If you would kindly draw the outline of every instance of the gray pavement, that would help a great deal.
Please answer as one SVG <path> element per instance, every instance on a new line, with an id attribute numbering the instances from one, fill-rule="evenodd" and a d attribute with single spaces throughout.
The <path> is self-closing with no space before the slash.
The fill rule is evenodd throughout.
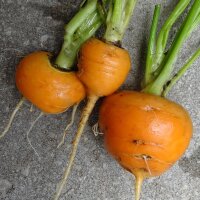
<path id="1" fill-rule="evenodd" d="M 70 118 L 71 110 L 63 114 L 52 116 L 43 116 L 35 126 L 30 135 L 31 142 L 40 156 L 40 160 L 35 154 L 27 142 L 26 133 L 31 124 L 40 112 L 36 108 L 30 113 L 30 102 L 26 103 L 18 113 L 10 131 L 0 142 L 0 200 L 50 200 L 60 179 L 71 148 L 71 143 L 81 110 L 84 105 L 83 101 L 77 113 L 76 122 L 69 132 L 65 145 L 57 151 L 56 147 L 62 136 L 62 132 Z M 78 8 L 80 1 L 50 0 L 0 0 L 0 132 L 4 128 L 11 113 L 20 98 L 20 93 L 16 90 L 14 78 L 16 65 L 24 55 L 37 50 L 46 50 L 57 53 L 62 42 L 63 30 L 64 23 L 68 21 Z M 133 186 L 134 182 L 132 175 L 125 171 L 108 155 L 103 146 L 103 140 L 101 136 L 96 137 L 92 134 L 91 127 L 97 120 L 97 107 L 93 113 L 80 143 L 72 174 L 60 200 L 130 200 L 134 198 Z M 143 186 L 142 200 L 200 200 L 200 194 L 200 79 L 200 58 L 173 89 L 169 95 L 170 99 L 180 103 L 187 108 L 193 120 L 194 128 L 194 135 L 189 148 L 181 160 L 172 168 L 160 177 L 146 180 Z M 133 59 L 132 70 L 123 88 L 128 89 L 136 89 L 140 78 L 139 74 L 144 64 L 149 28 L 155 3 L 163 2 L 164 8 L 161 23 L 167 16 L 176 3 L 176 0 L 169 0 L 161 1 L 157 0 L 147 1 L 140 0 L 138 4 L 123 43 L 130 52 Z M 183 64 L 185 60 L 200 45 L 200 27 L 189 39 L 184 46 L 177 62 L 177 69 Z M 173 29 L 172 38 L 179 24 L 178 22 Z"/>

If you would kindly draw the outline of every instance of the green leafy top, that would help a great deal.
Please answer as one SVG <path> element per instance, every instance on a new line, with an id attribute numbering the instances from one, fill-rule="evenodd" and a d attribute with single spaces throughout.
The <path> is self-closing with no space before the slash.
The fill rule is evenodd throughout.
<path id="1" fill-rule="evenodd" d="M 62 48 L 57 58 L 56 57 L 55 65 L 56 65 L 60 68 L 65 70 L 70 71 L 73 69 L 74 62 L 77 55 L 78 51 L 83 43 L 95 34 L 95 33 L 99 28 L 103 22 L 102 16 L 100 14 L 98 6 L 98 0 L 84 0 L 81 5 L 81 7 L 77 14 L 75 15 L 65 27 L 64 44 L 63 42 Z"/>
<path id="2" fill-rule="evenodd" d="M 176 36 L 170 48 L 166 51 L 166 47 L 169 36 L 170 31 L 172 27 L 177 20 L 192 0 L 180 0 L 179 2 L 168 18 L 165 22 L 157 37 L 157 29 L 161 6 L 157 5 L 155 8 L 154 15 L 152 23 L 150 36 L 147 55 L 146 65 L 144 79 L 142 83 L 143 91 L 149 93 L 162 96 L 166 96 L 169 91 L 174 84 L 180 79 L 185 72 L 193 63 L 200 55 L 200 48 L 195 52 L 182 68 L 178 71 L 174 77 L 170 77 L 174 69 L 174 65 L 177 59 L 179 53 L 183 44 L 190 35 L 199 24 L 200 26 L 200 0 L 195 0 L 187 16 L 176 35 Z"/>
<path id="3" fill-rule="evenodd" d="M 123 38 L 125 32 L 130 20 L 132 14 L 136 4 L 137 0 L 110 0 L 109 3 L 109 8 L 107 16 L 106 25 L 106 31 L 104 37 L 104 38 L 107 42 L 116 43 L 121 43 L 121 41 Z"/>

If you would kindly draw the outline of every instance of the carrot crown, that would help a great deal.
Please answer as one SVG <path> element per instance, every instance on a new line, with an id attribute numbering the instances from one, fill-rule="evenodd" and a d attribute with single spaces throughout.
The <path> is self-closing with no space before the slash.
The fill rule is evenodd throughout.
<path id="1" fill-rule="evenodd" d="M 109 42 L 116 43 L 121 43 L 121 41 L 123 38 L 125 32 L 128 25 L 135 6 L 137 1 L 138 0 L 111 0 L 110 2 L 109 9 L 106 22 L 106 27 L 107 25 L 106 31 L 104 37 L 105 40 Z"/>
<path id="2" fill-rule="evenodd" d="M 166 96 L 169 91 L 176 82 L 182 77 L 185 72 L 193 63 L 200 55 L 200 48 L 196 51 L 186 63 L 175 75 L 176 76 L 171 76 L 174 69 L 174 65 L 177 59 L 179 53 L 183 44 L 190 35 L 194 30 L 200 23 L 200 0 L 195 0 L 188 14 L 176 35 L 176 36 L 170 48 L 166 51 L 166 47 L 169 36 L 170 31 L 172 27 L 179 17 L 187 7 L 192 0 L 180 0 L 179 2 L 168 18 L 165 22 L 157 37 L 157 27 L 159 19 L 161 7 L 159 4 L 155 8 L 151 29 L 148 48 L 146 64 L 144 79 L 142 85 L 144 92 L 155 94 L 155 95 Z"/>
<path id="3" fill-rule="evenodd" d="M 103 21 L 103 20 L 99 12 L 98 5 L 98 1 L 96 0 L 84 0 L 81 5 L 81 7 L 79 11 L 71 20 L 65 27 L 64 43 L 63 44 L 60 52 L 58 56 L 55 61 L 55 65 L 56 65 L 60 68 L 70 71 L 73 69 L 74 62 L 81 45 L 87 40 L 95 34 L 95 33 L 101 25 Z"/>

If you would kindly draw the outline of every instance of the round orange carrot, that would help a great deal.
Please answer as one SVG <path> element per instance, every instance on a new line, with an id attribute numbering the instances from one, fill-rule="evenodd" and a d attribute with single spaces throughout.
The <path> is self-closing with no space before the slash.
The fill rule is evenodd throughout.
<path id="1" fill-rule="evenodd" d="M 190 139 L 192 135 L 192 123 L 189 114 L 183 107 L 176 103 L 155 95 L 145 93 L 130 91 L 123 91 L 106 98 L 101 107 L 100 112 L 99 124 L 101 129 L 105 134 L 105 145 L 110 154 L 127 170 L 136 175 L 136 178 L 141 178 L 160 175 L 175 163 L 185 151 L 189 144 Z"/>
<path id="2" fill-rule="evenodd" d="M 105 146 L 109 153 L 118 161 L 120 165 L 133 174 L 136 178 L 136 200 L 139 200 L 142 183 L 145 178 L 160 175 L 168 169 L 183 155 L 189 144 L 192 134 L 192 121 L 187 111 L 180 105 L 164 98 L 167 93 L 176 82 L 191 65 L 200 55 L 200 49 L 196 52 L 174 77 L 171 78 L 171 73 L 181 47 L 183 43 L 198 24 L 200 24 L 200 0 L 195 0 L 193 5 L 190 11 L 178 33 L 172 45 L 166 54 L 165 49 L 170 29 L 177 19 L 186 8 L 190 1 L 180 1 L 164 25 L 160 32 L 156 41 L 157 26 L 160 12 L 160 6 L 156 6 L 151 32 L 147 56 L 147 60 L 144 78 L 142 85 L 142 92 L 124 91 L 111 95 L 105 99 L 100 109 L 99 120 L 100 131 L 104 133 Z"/>
<path id="3" fill-rule="evenodd" d="M 24 97 L 30 101 L 45 113 L 54 114 L 64 112 L 68 108 L 73 105 L 81 101 L 85 96 L 85 90 L 83 86 L 76 76 L 74 72 L 65 72 L 55 68 L 50 62 L 51 55 L 46 52 L 35 52 L 25 57 L 20 63 L 17 68 L 16 73 L 16 83 L 17 87 Z"/>
<path id="4" fill-rule="evenodd" d="M 80 51 L 80 55 L 78 65 L 78 69 L 79 69 L 77 74 L 79 78 L 85 86 L 87 91 L 88 95 L 93 95 L 99 97 L 106 96 L 111 94 L 119 88 L 125 80 L 129 71 L 131 66 L 131 62 L 129 54 L 127 50 L 118 47 L 112 44 L 106 43 L 98 39 L 92 38 L 84 44 Z"/>

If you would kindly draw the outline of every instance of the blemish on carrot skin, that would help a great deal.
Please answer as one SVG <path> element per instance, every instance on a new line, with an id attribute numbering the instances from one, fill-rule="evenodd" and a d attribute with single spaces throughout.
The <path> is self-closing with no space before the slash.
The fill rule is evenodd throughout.
<path id="1" fill-rule="evenodd" d="M 157 147 L 164 148 L 161 144 L 150 142 L 148 142 L 143 140 L 137 139 L 139 140 L 132 140 L 131 142 L 136 145 L 146 145 L 153 146 Z"/>
<path id="2" fill-rule="evenodd" d="M 149 112 L 158 110 L 160 110 L 156 108 L 149 105 L 146 105 L 148 106 L 142 107 L 142 110 Z"/>
<path id="3" fill-rule="evenodd" d="M 144 160 L 144 155 L 146 158 L 147 159 L 148 159 L 152 161 L 158 162 L 162 164 L 173 165 L 173 162 L 169 162 L 158 159 L 155 157 L 150 156 L 145 154 L 133 154 L 123 153 L 122 156 L 126 156 L 132 158 L 134 158 L 140 160 Z"/>
<path id="4" fill-rule="evenodd" d="M 134 157 L 138 159 L 143 159 L 143 161 L 145 157 L 146 159 L 147 160 L 151 160 L 152 158 L 152 156 L 144 154 L 140 154 L 142 155 L 135 155 Z"/>
<path id="5" fill-rule="evenodd" d="M 132 142 L 137 145 L 145 145 L 146 144 L 145 141 L 141 140 L 133 140 Z"/>

